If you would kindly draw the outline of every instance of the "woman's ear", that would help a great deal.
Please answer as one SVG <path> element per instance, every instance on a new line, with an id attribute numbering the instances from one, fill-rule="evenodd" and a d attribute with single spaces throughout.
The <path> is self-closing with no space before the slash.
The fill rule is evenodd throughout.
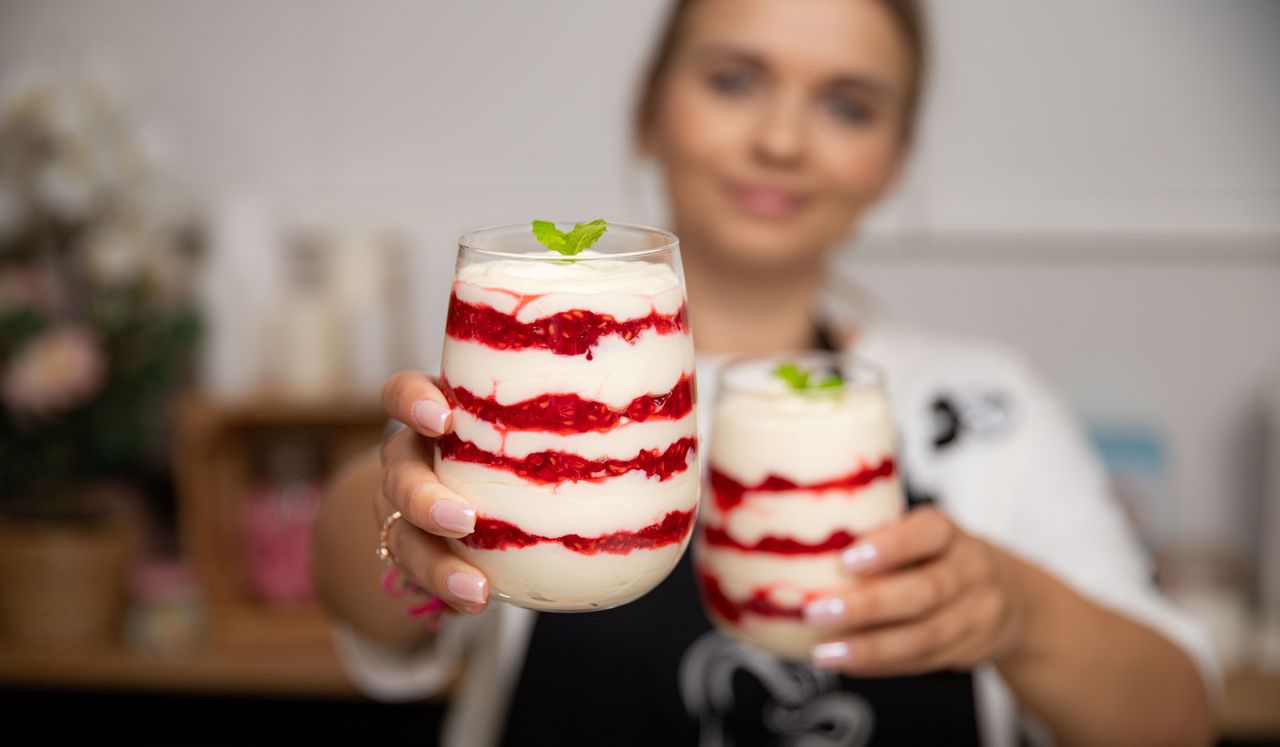
<path id="1" fill-rule="evenodd" d="M 635 152 L 641 158 L 662 161 L 666 155 L 668 144 L 663 134 L 664 128 L 663 124 L 664 108 L 662 98 L 665 92 L 659 87 L 650 92 L 641 106 L 640 114 L 636 121 L 634 133 Z"/>
<path id="2" fill-rule="evenodd" d="M 637 126 L 635 133 L 635 154 L 642 159 L 654 159 L 659 158 L 660 151 L 656 133 L 656 128 L 650 115 L 649 119 Z"/>

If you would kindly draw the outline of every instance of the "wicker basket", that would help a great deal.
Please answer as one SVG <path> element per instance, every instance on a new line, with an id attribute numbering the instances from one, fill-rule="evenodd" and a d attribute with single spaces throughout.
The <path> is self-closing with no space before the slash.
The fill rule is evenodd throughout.
<path id="1" fill-rule="evenodd" d="M 126 598 L 126 575 L 132 552 L 131 533 L 117 520 L 65 524 L 0 518 L 0 639 L 9 644 L 40 646 L 94 646 L 117 641 Z"/>

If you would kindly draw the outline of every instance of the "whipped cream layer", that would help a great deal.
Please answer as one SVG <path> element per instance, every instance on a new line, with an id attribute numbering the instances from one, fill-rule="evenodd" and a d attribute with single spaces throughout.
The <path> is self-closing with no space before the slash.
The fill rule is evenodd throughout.
<path id="1" fill-rule="evenodd" d="M 740 505 L 726 512 L 719 509 L 714 500 L 707 500 L 702 512 L 706 521 L 720 527 L 744 544 L 754 544 L 768 536 L 782 536 L 808 543 L 818 542 L 837 530 L 844 530 L 856 536 L 866 533 L 884 524 L 887 517 L 896 517 L 902 509 L 903 495 L 897 480 L 885 478 L 858 490 L 817 491 L 797 490 L 773 493 L 754 493 Z"/>
<path id="2" fill-rule="evenodd" d="M 812 484 L 840 477 L 894 454 L 894 433 L 886 400 L 880 390 L 864 388 L 847 391 L 789 392 L 779 381 L 777 389 L 758 393 L 726 392 L 716 407 L 714 425 L 716 436 L 712 441 L 710 458 L 715 467 L 746 486 L 758 484 L 771 474 L 800 484 Z"/>
<path id="3" fill-rule="evenodd" d="M 676 274 L 666 264 L 602 259 L 598 254 L 588 251 L 575 256 L 573 262 L 555 261 L 500 260 L 469 265 L 460 269 L 455 280 L 454 293 L 461 301 L 490 307 L 526 323 L 567 311 L 584 311 L 609 315 L 618 321 L 626 321 L 646 316 L 654 312 L 666 315 L 675 314 L 684 303 L 683 289 Z"/>
<path id="4" fill-rule="evenodd" d="M 446 336 L 442 356 L 442 376 L 453 386 L 459 386 L 480 396 L 492 396 L 501 404 L 513 404 L 545 394 L 573 394 L 617 408 L 624 407 L 637 396 L 670 391 L 683 375 L 690 375 L 693 370 L 693 350 L 688 335 L 653 333 L 645 330 L 630 342 L 617 337 L 606 337 L 591 349 L 592 356 L 566 356 L 539 349 L 509 350 L 494 349 L 478 342 L 459 340 Z"/>
<path id="5" fill-rule="evenodd" d="M 494 260 L 460 268 L 453 289 L 442 362 L 442 379 L 454 409 L 454 432 L 437 443 L 436 471 L 442 481 L 477 507 L 477 532 L 451 544 L 489 578 L 495 596 L 529 608 L 552 610 L 601 609 L 632 601 L 662 580 L 674 566 L 691 534 L 700 491 L 696 417 L 692 407 L 693 349 L 686 318 L 684 292 L 676 273 L 665 264 L 597 259 L 584 252 L 585 261 Z"/>
<path id="6" fill-rule="evenodd" d="M 482 569 L 490 579 L 496 597 L 523 607 L 548 611 L 604 610 L 634 601 L 661 583 L 675 566 L 687 543 L 687 539 L 682 542 L 648 550 L 636 550 L 626 555 L 601 554 L 585 556 L 556 545 L 542 544 L 514 551 L 475 551 L 451 539 L 450 544 L 463 559 Z"/>
<path id="7" fill-rule="evenodd" d="M 567 482 L 552 486 L 535 484 L 505 470 L 461 462 L 439 461 L 436 470 L 442 481 L 471 502 L 482 515 L 511 521 L 532 534 L 557 536 L 574 533 L 586 536 L 596 536 L 620 530 L 638 530 L 651 524 L 669 510 L 694 511 L 698 508 L 699 479 L 695 461 L 691 461 L 690 468 L 665 480 L 650 478 L 639 472 L 629 472 L 607 480 Z"/>
<path id="8" fill-rule="evenodd" d="M 487 423 L 464 411 L 456 411 L 453 422 L 454 432 L 462 438 L 488 451 L 501 453 L 518 458 L 551 448 L 591 459 L 633 459 L 641 450 L 661 450 L 683 437 L 696 437 L 696 418 L 692 412 L 677 420 L 658 420 L 620 424 L 606 432 L 595 432 L 560 434 L 552 441 L 545 432 L 525 430 L 506 430 Z"/>
<path id="9" fill-rule="evenodd" d="M 721 623 L 730 637 L 749 645 L 769 651 L 784 658 L 795 660 L 808 660 L 814 645 L 840 637 L 841 631 L 840 626 L 814 626 L 800 621 L 749 615 L 730 627 Z"/>

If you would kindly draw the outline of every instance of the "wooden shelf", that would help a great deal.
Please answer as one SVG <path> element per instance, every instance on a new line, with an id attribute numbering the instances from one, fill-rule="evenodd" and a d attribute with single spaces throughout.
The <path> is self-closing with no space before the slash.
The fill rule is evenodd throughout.
<path id="1" fill-rule="evenodd" d="M 349 400 L 313 402 L 264 397 L 228 403 L 193 394 L 183 400 L 177 410 L 173 457 L 178 488 L 179 521 L 184 552 L 193 563 L 211 601 L 215 639 L 220 645 L 263 644 L 307 638 L 314 641 L 328 633 L 316 609 L 295 613 L 273 611 L 255 605 L 246 583 L 245 559 L 237 524 L 238 509 L 254 479 L 252 464 L 265 443 L 302 439 L 322 445 L 329 469 L 379 444 L 387 417 L 377 402 Z"/>
<path id="2" fill-rule="evenodd" d="M 264 444 L 299 439 L 320 445 L 329 469 L 380 442 L 386 419 L 378 402 L 349 400 L 311 402 L 269 397 L 225 403 L 195 394 L 183 398 L 177 409 L 172 449 L 178 490 L 179 526 L 183 551 L 195 567 L 208 603 L 210 634 L 203 648 L 174 655 L 147 655 L 108 645 L 90 649 L 32 648 L 0 643 L 0 684 L 96 690 L 131 690 L 289 697 L 359 697 L 343 672 L 332 648 L 327 621 L 315 604 L 281 609 L 258 603 L 247 584 L 237 513 L 254 479 L 252 463 Z"/>
<path id="3" fill-rule="evenodd" d="M 215 628 L 218 632 L 217 645 L 233 648 L 263 648 L 279 646 L 297 646 L 317 648 L 328 648 L 330 644 L 330 626 L 322 612 L 313 605 L 295 609 L 272 609 L 249 603 L 225 601 L 216 610 Z"/>
<path id="4" fill-rule="evenodd" d="M 173 655 L 146 655 L 117 648 L 79 649 L 21 649 L 0 647 L 0 682 L 10 685 L 87 689 L 117 689 L 216 694 L 354 698 L 360 696 L 344 675 L 331 646 L 295 645 L 291 646 L 214 647 Z"/>
<path id="5" fill-rule="evenodd" d="M 329 427 L 380 425 L 388 418 L 380 403 L 375 400 L 342 399 L 327 401 L 294 400 L 278 398 L 263 398 L 223 401 L 213 400 L 193 394 L 184 401 L 184 417 L 198 416 L 208 424 L 215 424 L 221 427 L 295 427 L 316 426 Z"/>

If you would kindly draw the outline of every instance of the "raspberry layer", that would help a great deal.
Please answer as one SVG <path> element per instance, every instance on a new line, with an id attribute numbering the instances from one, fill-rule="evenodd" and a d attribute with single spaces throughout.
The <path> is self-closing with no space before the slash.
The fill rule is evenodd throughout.
<path id="1" fill-rule="evenodd" d="M 599 553 L 626 555 L 636 550 L 647 550 L 683 542 L 688 536 L 694 517 L 694 511 L 671 511 L 660 521 L 635 531 L 624 530 L 593 537 L 586 537 L 576 534 L 549 537 L 526 532 L 512 523 L 490 518 L 478 518 L 474 532 L 460 541 L 473 550 L 497 550 L 520 549 L 543 543 L 559 544 L 572 551 L 584 555 L 595 555 Z"/>
<path id="2" fill-rule="evenodd" d="M 823 641 L 839 637 L 843 632 L 840 625 L 820 625 L 807 622 L 803 615 L 804 606 L 812 600 L 836 595 L 847 581 L 838 571 L 815 568 L 813 563 L 806 562 L 807 569 L 796 571 L 818 570 L 817 577 L 827 577 L 823 584 L 805 589 L 798 588 L 787 578 L 778 578 L 743 586 L 741 582 L 731 583 L 727 573 L 749 556 L 738 555 L 728 561 L 734 566 L 724 566 L 717 571 L 700 563 L 698 573 L 703 600 L 712 618 L 724 632 L 734 638 L 790 659 L 807 660 L 814 646 Z M 834 568 L 839 564 L 829 563 Z"/>
<path id="3" fill-rule="evenodd" d="M 757 589 L 747 598 L 735 601 L 725 594 L 717 577 L 701 569 L 698 573 L 704 600 L 714 613 L 731 622 L 738 622 L 747 614 L 765 617 L 803 619 L 803 607 L 777 604 L 769 598 L 768 589 Z"/>
<path id="4" fill-rule="evenodd" d="M 876 465 L 866 465 L 851 473 L 832 479 L 810 484 L 799 484 L 791 480 L 775 475 L 769 475 L 761 482 L 752 486 L 746 486 L 714 467 L 710 471 L 710 482 L 715 502 L 720 511 L 728 512 L 740 505 L 748 492 L 787 492 L 801 490 L 815 492 L 842 490 L 846 491 L 864 487 L 878 479 L 892 477 L 897 471 L 892 457 L 886 457 Z"/>
<path id="5" fill-rule="evenodd" d="M 618 322 L 612 315 L 579 309 L 561 312 L 530 322 L 522 322 L 512 315 L 487 306 L 461 301 L 455 292 L 451 297 L 446 323 L 446 334 L 454 339 L 479 342 L 487 347 L 500 350 L 546 349 L 559 355 L 592 357 L 591 350 L 604 337 L 617 336 L 631 343 L 641 332 L 652 330 L 660 334 L 688 333 L 687 307 L 683 305 L 673 314 L 664 314 L 654 311 L 643 317 Z"/>
<path id="6" fill-rule="evenodd" d="M 802 542 L 789 537 L 765 536 L 750 544 L 744 543 L 736 539 L 722 528 L 714 526 L 706 525 L 701 529 L 703 541 L 709 546 L 730 548 L 746 552 L 757 552 L 781 555 L 810 555 L 826 553 L 840 550 L 856 542 L 857 536 L 843 530 L 836 530 L 824 540 L 814 543 Z"/>
<path id="7" fill-rule="evenodd" d="M 460 439 L 455 432 L 439 438 L 437 444 L 441 457 L 445 460 L 474 463 L 509 471 L 529 481 L 549 485 L 555 485 L 565 482 L 598 481 L 636 471 L 663 480 L 688 469 L 690 455 L 696 454 L 696 439 L 692 437 L 679 438 L 663 451 L 645 450 L 630 459 L 589 459 L 574 454 L 551 450 L 533 453 L 521 458 L 516 458 L 483 450 L 472 443 Z"/>
<path id="8" fill-rule="evenodd" d="M 563 434 L 608 431 L 621 423 L 665 419 L 680 419 L 691 412 L 693 405 L 693 381 L 687 374 L 682 376 L 673 388 L 664 393 L 638 396 L 623 408 L 614 408 L 603 402 L 587 399 L 578 394 L 550 393 L 511 404 L 500 404 L 494 396 L 480 396 L 463 387 L 452 387 L 445 381 L 444 389 L 452 404 L 480 420 L 504 430 L 534 430 Z"/>

